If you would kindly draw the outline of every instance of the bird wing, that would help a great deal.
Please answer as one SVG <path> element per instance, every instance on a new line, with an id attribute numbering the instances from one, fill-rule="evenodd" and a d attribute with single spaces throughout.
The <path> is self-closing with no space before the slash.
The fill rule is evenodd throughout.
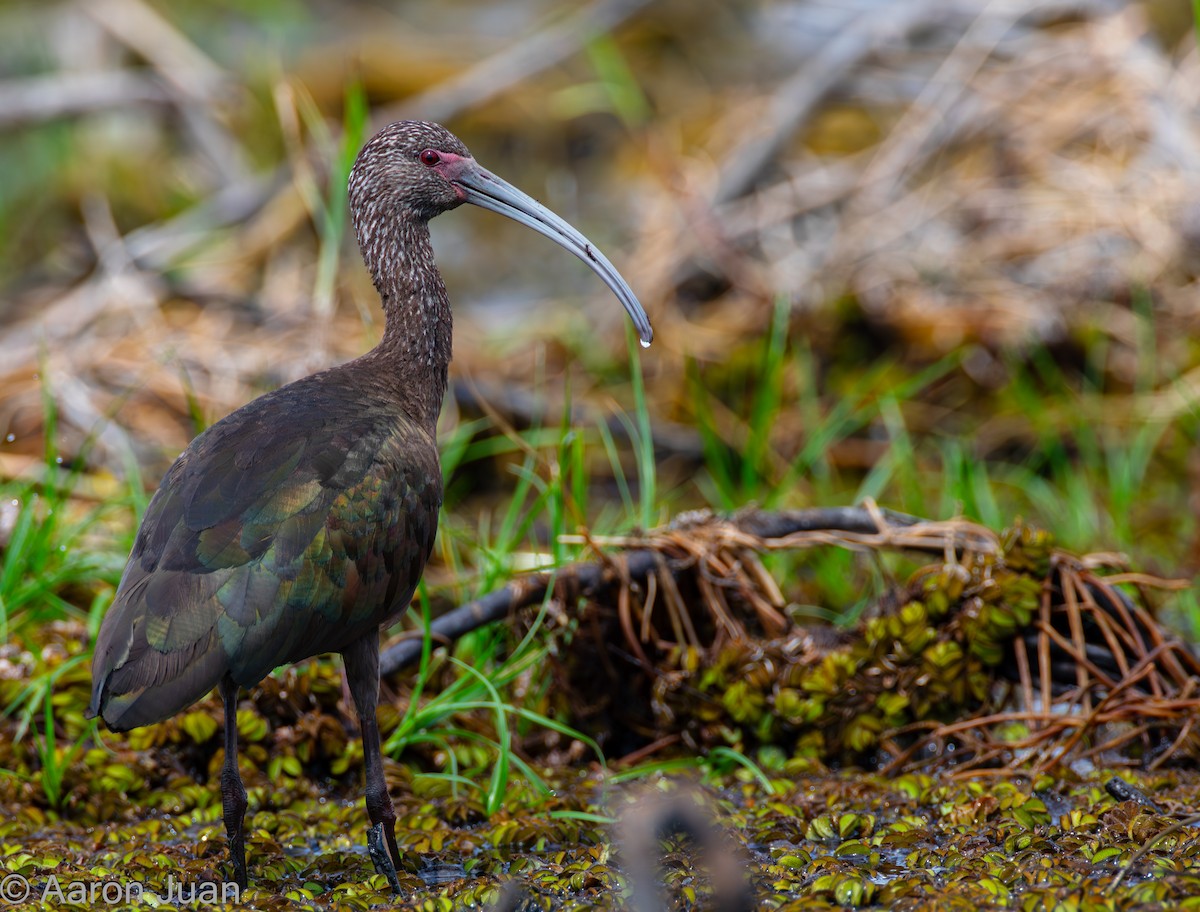
<path id="1" fill-rule="evenodd" d="M 250 403 L 198 436 L 170 469 L 147 509 L 114 601 L 101 628 L 94 656 L 92 714 L 100 713 L 110 728 L 124 730 L 164 719 L 203 696 L 228 672 L 239 685 L 251 686 L 280 664 L 348 646 L 409 601 L 432 546 L 442 493 L 435 441 L 423 429 L 388 410 L 348 401 L 358 390 L 331 391 L 304 380 Z"/>

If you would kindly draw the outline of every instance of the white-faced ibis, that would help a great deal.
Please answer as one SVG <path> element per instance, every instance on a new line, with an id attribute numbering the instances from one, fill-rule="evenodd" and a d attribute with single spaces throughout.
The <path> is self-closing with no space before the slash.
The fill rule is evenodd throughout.
<path id="1" fill-rule="evenodd" d="M 341 653 L 363 740 L 369 856 L 398 892 L 394 808 L 385 784 L 376 717 L 380 628 L 408 606 L 432 549 L 443 490 L 435 433 L 451 356 L 451 310 L 430 242 L 428 220 L 465 202 L 498 212 L 542 233 L 584 260 L 615 292 L 647 345 L 653 335 L 647 316 L 625 280 L 584 236 L 534 200 L 478 165 L 460 140 L 437 124 L 405 121 L 386 126 L 361 150 L 349 178 L 349 201 L 358 244 L 382 301 L 387 323 L 379 346 L 355 360 L 294 382 L 247 404 L 198 435 L 171 467 L 148 506 L 112 606 L 105 617 L 95 646 L 90 716 L 99 715 L 111 730 L 122 731 L 166 720 L 218 687 L 224 701 L 225 754 L 220 791 L 235 881 L 247 883 L 243 827 L 247 797 L 238 771 L 236 711 L 239 689 L 252 687 L 278 666 L 330 652 Z"/>

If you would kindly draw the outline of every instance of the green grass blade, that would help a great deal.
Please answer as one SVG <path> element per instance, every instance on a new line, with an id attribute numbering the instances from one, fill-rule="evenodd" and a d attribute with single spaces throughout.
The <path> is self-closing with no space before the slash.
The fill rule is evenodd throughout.
<path id="1" fill-rule="evenodd" d="M 791 309 L 788 297 L 781 295 L 776 298 L 770 330 L 764 343 L 759 380 L 754 386 L 745 452 L 741 467 L 741 488 L 743 497 L 758 489 L 773 473 L 767 459 L 771 444 L 771 431 L 777 420 L 782 397 L 783 373 L 788 335 L 788 325 Z"/>
<path id="2" fill-rule="evenodd" d="M 768 795 L 774 796 L 779 792 L 772 781 L 758 765 L 743 753 L 728 747 L 719 745 L 709 752 L 710 758 L 723 759 L 738 764 L 750 772 L 763 788 Z"/>
<path id="3" fill-rule="evenodd" d="M 596 72 L 614 111 L 627 129 L 634 130 L 648 122 L 651 116 L 652 109 L 642 90 L 634 72 L 629 65 L 617 44 L 610 34 L 604 33 L 593 39 L 586 47 L 589 60 Z"/>
<path id="4" fill-rule="evenodd" d="M 643 529 L 653 528 L 657 523 L 657 513 L 656 468 L 653 437 L 641 364 L 641 347 L 631 326 L 626 325 L 626 335 L 635 408 L 636 433 L 631 434 L 635 447 L 639 486 L 639 523 Z"/>
<path id="5" fill-rule="evenodd" d="M 485 675 L 471 666 L 452 657 L 451 661 L 465 673 L 474 677 L 493 698 L 490 702 L 479 706 L 493 711 L 497 736 L 496 740 L 498 749 L 497 761 L 494 765 L 485 799 L 485 810 L 489 816 L 495 813 L 502 805 L 509 777 L 509 771 L 513 758 L 505 704 L 497 689 Z"/>
<path id="6" fill-rule="evenodd" d="M 701 768 L 703 764 L 702 758 L 696 757 L 681 757 L 667 760 L 649 762 L 610 774 L 607 779 L 608 784 L 616 784 L 656 776 L 671 776 L 694 771 Z"/>

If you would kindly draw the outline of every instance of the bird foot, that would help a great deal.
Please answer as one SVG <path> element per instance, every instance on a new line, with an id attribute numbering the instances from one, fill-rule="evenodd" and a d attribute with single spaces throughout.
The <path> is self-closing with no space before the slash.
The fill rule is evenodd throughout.
<path id="1" fill-rule="evenodd" d="M 384 839 L 384 826 L 382 822 L 373 825 L 368 832 L 368 852 L 377 873 L 384 874 L 394 894 L 398 895 L 402 893 L 395 866 Z"/>
<path id="2" fill-rule="evenodd" d="M 233 871 L 233 879 L 241 891 L 247 890 L 248 879 L 245 855 L 244 835 L 240 830 L 228 835 L 228 845 L 230 860 Z"/>

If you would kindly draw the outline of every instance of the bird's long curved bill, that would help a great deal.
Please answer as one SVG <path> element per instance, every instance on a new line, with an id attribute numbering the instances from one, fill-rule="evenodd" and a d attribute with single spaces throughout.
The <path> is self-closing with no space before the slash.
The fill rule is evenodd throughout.
<path id="1" fill-rule="evenodd" d="M 464 190 L 464 201 L 506 216 L 546 236 L 582 260 L 597 273 L 619 299 L 632 320 L 644 346 L 649 346 L 653 337 L 653 331 L 647 315 L 631 288 L 611 263 L 589 240 L 563 219 L 514 186 L 472 162 L 470 167 L 464 169 L 454 176 L 453 182 Z"/>

